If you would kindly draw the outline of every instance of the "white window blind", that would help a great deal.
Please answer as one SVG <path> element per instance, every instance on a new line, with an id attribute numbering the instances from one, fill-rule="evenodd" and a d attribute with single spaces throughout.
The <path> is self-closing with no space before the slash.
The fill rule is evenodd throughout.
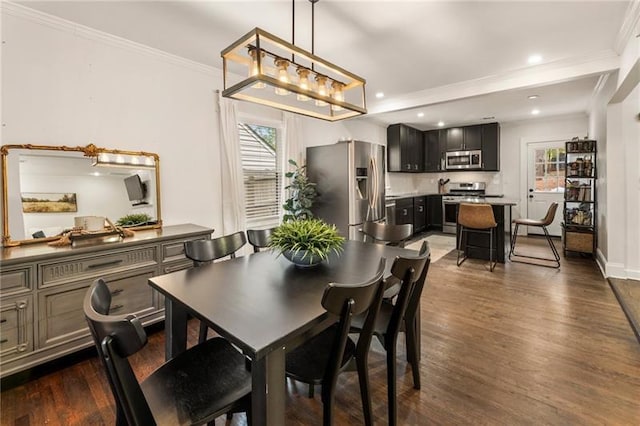
<path id="1" fill-rule="evenodd" d="M 281 174 L 278 169 L 278 130 L 273 127 L 241 123 L 238 125 L 241 147 L 241 152 L 244 180 L 246 215 L 246 221 L 247 229 L 257 229 L 273 227 L 279 225 L 280 190 Z"/>

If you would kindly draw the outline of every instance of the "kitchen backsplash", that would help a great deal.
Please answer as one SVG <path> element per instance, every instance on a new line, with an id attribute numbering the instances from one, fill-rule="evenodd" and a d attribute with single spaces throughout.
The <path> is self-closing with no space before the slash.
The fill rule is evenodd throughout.
<path id="1" fill-rule="evenodd" d="M 495 195 L 504 193 L 501 173 L 491 172 L 472 172 L 467 171 L 463 172 L 429 173 L 430 174 L 421 173 L 414 174 L 406 173 L 387 173 L 386 180 L 386 194 L 389 195 L 414 193 L 418 192 L 423 193 L 438 193 L 438 181 L 440 178 L 445 179 L 450 179 L 450 182 L 485 182 L 487 186 L 485 193 Z M 444 188 L 448 191 L 448 185 Z"/>

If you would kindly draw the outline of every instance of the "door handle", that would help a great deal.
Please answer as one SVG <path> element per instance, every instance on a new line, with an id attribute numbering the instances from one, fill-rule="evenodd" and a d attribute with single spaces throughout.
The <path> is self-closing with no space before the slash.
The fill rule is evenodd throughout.
<path id="1" fill-rule="evenodd" d="M 529 198 L 533 199 L 534 197 L 535 196 L 531 194 L 530 196 L 529 194 Z"/>
<path id="2" fill-rule="evenodd" d="M 530 187 L 529 192 L 533 192 L 535 191 L 531 188 Z"/>

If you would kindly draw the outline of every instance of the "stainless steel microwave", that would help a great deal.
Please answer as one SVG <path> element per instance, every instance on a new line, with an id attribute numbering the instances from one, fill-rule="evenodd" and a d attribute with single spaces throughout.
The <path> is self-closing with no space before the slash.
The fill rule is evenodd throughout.
<path id="1" fill-rule="evenodd" d="M 446 170 L 472 169 L 482 169 L 482 154 L 481 150 L 472 150 L 470 151 L 456 151 L 446 152 Z"/>

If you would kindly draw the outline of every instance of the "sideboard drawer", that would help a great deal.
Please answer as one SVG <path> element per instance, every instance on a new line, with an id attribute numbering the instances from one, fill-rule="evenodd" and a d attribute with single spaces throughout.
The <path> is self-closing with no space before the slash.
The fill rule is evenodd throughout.
<path id="1" fill-rule="evenodd" d="M 130 269 L 133 267 L 144 267 L 158 264 L 157 250 L 156 245 L 135 250 L 125 251 L 98 256 L 74 259 L 65 261 L 40 265 L 40 288 L 46 288 L 50 286 L 66 283 L 72 281 L 94 277 L 99 277 L 119 271 Z"/>
<path id="2" fill-rule="evenodd" d="M 162 245 L 162 262 L 171 262 L 186 259 L 184 252 L 184 242 L 187 241 L 206 239 L 202 237 L 197 237 L 174 242 L 167 243 Z"/>
<path id="3" fill-rule="evenodd" d="M 33 316 L 32 295 L 24 296 L 3 299 L 0 305 L 0 362 L 3 362 L 23 353 L 33 349 Z"/>
<path id="4" fill-rule="evenodd" d="M 22 293 L 32 290 L 32 280 L 33 268 L 31 267 L 12 269 L 3 269 L 0 273 L 0 293 L 4 296 Z"/>

